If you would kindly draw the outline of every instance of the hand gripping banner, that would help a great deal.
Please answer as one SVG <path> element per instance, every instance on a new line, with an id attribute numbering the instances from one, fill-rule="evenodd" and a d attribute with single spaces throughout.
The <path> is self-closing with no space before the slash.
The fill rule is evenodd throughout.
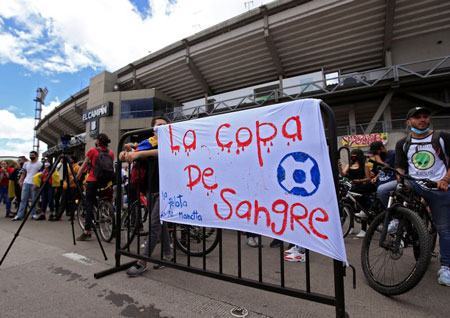
<path id="1" fill-rule="evenodd" d="M 160 184 L 160 216 L 162 221 L 236 230 L 255 233 L 289 242 L 347 263 L 332 172 L 320 109 L 320 100 L 307 99 L 193 120 L 158 127 L 158 140 Z"/>

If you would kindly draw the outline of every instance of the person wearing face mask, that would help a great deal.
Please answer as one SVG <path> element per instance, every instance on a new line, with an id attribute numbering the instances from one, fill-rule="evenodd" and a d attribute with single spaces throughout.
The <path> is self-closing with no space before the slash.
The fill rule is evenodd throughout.
<path id="1" fill-rule="evenodd" d="M 450 154 L 450 134 L 433 130 L 431 124 L 431 114 L 430 110 L 424 107 L 416 107 L 409 110 L 407 114 L 407 125 L 409 132 L 406 137 L 398 141 L 396 148 L 396 169 L 402 173 L 406 172 L 413 177 L 418 178 L 426 178 L 437 183 L 437 189 L 431 189 L 425 186 L 412 182 L 413 189 L 426 201 L 431 211 L 434 224 L 439 235 L 439 240 L 441 259 L 441 267 L 438 273 L 438 283 L 450 287 L 450 190 L 449 192 L 450 174 L 449 160 Z"/>
<path id="2" fill-rule="evenodd" d="M 25 156 L 20 156 L 17 161 L 18 166 L 14 171 L 11 176 L 11 179 L 14 181 L 15 199 L 14 203 L 16 207 L 16 213 L 20 205 L 21 199 L 21 191 L 22 191 L 21 187 L 19 183 L 21 175 L 23 170 L 23 166 L 24 164 L 27 160 Z"/>
<path id="3" fill-rule="evenodd" d="M 91 239 L 91 231 L 93 227 L 94 213 L 94 206 L 97 200 L 97 194 L 98 190 L 103 186 L 99 183 L 95 174 L 96 168 L 98 164 L 101 166 L 97 161 L 101 162 L 101 157 L 105 156 L 109 156 L 110 158 L 104 158 L 104 160 L 109 159 L 110 162 L 114 160 L 114 154 L 108 147 L 109 143 L 111 142 L 108 136 L 104 133 L 100 133 L 95 142 L 95 146 L 88 150 L 85 159 L 78 172 L 76 177 L 78 181 L 86 169 L 89 168 L 89 170 L 86 181 L 86 208 L 85 229 L 81 235 L 76 239 L 79 241 L 87 241 Z"/>
<path id="4" fill-rule="evenodd" d="M 30 151 L 30 161 L 24 163 L 22 171 L 20 178 L 19 183 L 22 189 L 21 196 L 21 201 L 16 217 L 11 220 L 18 221 L 23 219 L 25 215 L 25 209 L 27 206 L 30 199 L 34 201 L 36 197 L 36 189 L 33 183 L 33 179 L 34 175 L 40 171 L 42 167 L 42 163 L 38 161 L 38 155 L 36 151 Z M 35 206 L 31 212 L 32 218 L 37 219 Z"/>
<path id="5" fill-rule="evenodd" d="M 142 141 L 136 145 L 126 145 L 124 150 L 119 155 L 119 160 L 132 162 L 138 159 L 144 159 L 153 158 L 150 162 L 150 169 L 155 169 L 152 175 L 150 192 L 151 190 L 152 206 L 150 220 L 151 221 L 149 234 L 144 244 L 144 255 L 150 258 L 159 240 L 162 242 L 163 252 L 166 259 L 171 259 L 171 254 L 170 239 L 167 225 L 164 221 L 161 225 L 159 209 L 159 186 L 158 151 L 158 146 L 157 129 L 153 136 Z M 147 269 L 147 262 L 140 260 L 137 264 L 131 267 L 127 271 L 128 277 L 136 277 L 143 274 Z M 135 183 L 141 183 L 139 177 L 134 177 L 132 169 L 131 174 L 132 174 L 129 186 L 131 189 L 129 193 L 133 193 L 138 187 L 142 193 L 144 184 L 138 185 Z M 153 117 L 151 124 L 152 128 L 168 124 L 168 119 L 161 117 Z M 129 202 L 133 202 L 133 196 Z M 160 268 L 156 264 L 155 269 Z M 136 151 L 131 151 L 133 147 Z"/>

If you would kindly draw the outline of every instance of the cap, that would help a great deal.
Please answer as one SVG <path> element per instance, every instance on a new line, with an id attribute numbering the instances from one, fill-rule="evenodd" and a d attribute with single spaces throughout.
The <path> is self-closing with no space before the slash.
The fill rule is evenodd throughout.
<path id="1" fill-rule="evenodd" d="M 420 106 L 418 106 L 410 109 L 407 114 L 407 119 L 408 119 L 414 116 L 419 113 L 425 113 L 429 115 L 431 112 L 428 108 Z"/>

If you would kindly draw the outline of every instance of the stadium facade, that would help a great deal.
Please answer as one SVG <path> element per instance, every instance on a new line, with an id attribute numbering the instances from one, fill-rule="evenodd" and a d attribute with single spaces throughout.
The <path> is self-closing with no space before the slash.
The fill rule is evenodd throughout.
<path id="1" fill-rule="evenodd" d="M 435 129 L 450 129 L 450 1 L 428 0 L 307 0 L 286 1 L 280 0 L 252 10 L 163 48 L 112 73 L 103 72 L 90 79 L 89 86 L 71 96 L 36 125 L 37 137 L 49 145 L 48 156 L 56 151 L 61 134 L 79 135 L 72 140 L 72 145 L 82 153 L 85 145 L 90 148 L 97 133 L 104 132 L 111 137 L 114 150 L 121 134 L 130 130 L 148 127 L 153 116 L 165 115 L 174 120 L 186 120 L 231 110 L 307 97 L 321 98 L 331 106 L 336 114 L 340 142 L 362 147 L 372 138 L 381 138 L 391 147 L 404 133 L 405 114 L 410 107 L 418 105 L 428 106 L 433 112 Z"/>

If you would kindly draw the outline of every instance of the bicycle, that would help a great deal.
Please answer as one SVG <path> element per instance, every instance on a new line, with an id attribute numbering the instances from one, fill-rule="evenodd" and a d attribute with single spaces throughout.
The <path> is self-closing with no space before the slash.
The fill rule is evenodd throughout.
<path id="1" fill-rule="evenodd" d="M 112 185 L 107 186 L 107 187 L 99 189 L 98 194 L 97 202 L 94 206 L 94 216 L 93 223 L 99 230 L 101 238 L 106 242 L 112 242 L 114 230 L 113 232 L 114 217 L 115 213 L 114 211 L 114 207 L 112 203 L 113 195 L 113 189 Z M 85 228 L 85 202 L 79 202 L 78 203 L 76 199 L 76 204 L 78 204 L 76 212 L 77 216 L 77 220 L 80 227 L 84 232 Z"/>
<path id="2" fill-rule="evenodd" d="M 390 296 L 403 294 L 416 286 L 425 274 L 432 256 L 432 252 L 436 241 L 436 231 L 426 206 L 420 198 L 404 180 L 410 181 L 427 186 L 429 188 L 436 188 L 436 183 L 427 179 L 418 179 L 402 173 L 384 165 L 383 168 L 394 172 L 399 176 L 399 182 L 395 190 L 391 192 L 387 210 L 376 216 L 368 228 L 362 244 L 361 255 L 361 261 L 363 272 L 370 287 L 382 294 Z M 378 165 L 383 164 L 372 162 Z"/>
<path id="3" fill-rule="evenodd" d="M 206 228 L 182 224 L 168 223 L 169 231 L 171 233 L 170 237 L 174 239 L 175 246 L 185 254 L 196 257 L 200 257 L 209 254 L 215 249 L 219 242 L 219 238 L 218 231 L 214 228 Z M 139 199 L 135 201 L 127 208 L 122 211 L 122 221 L 121 232 L 123 233 L 122 242 L 124 242 L 121 249 L 128 249 L 133 241 L 138 236 L 147 236 L 149 231 L 144 231 L 145 225 L 148 219 L 147 197 L 141 193 Z"/>
<path id="4" fill-rule="evenodd" d="M 379 214 L 384 210 L 383 205 L 376 195 L 376 193 L 366 194 L 362 194 L 351 191 L 352 183 L 346 178 L 340 178 L 339 183 L 339 207 L 341 224 L 344 238 L 351 233 L 355 226 L 355 222 L 362 223 L 363 217 L 358 216 L 358 212 L 363 211 L 367 216 L 364 220 L 369 224 Z M 371 203 L 369 208 L 363 207 L 358 199 L 365 195 Z"/>

